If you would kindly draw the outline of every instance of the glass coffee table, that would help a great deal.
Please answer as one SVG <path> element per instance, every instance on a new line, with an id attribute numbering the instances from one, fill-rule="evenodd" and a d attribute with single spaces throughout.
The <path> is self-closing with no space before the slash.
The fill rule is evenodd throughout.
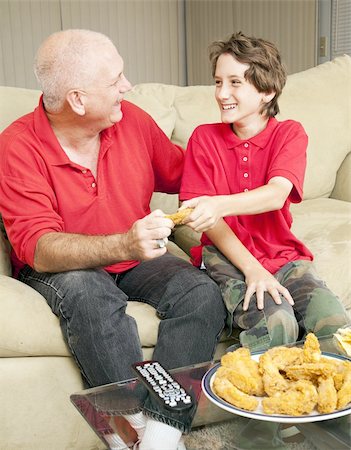
<path id="1" fill-rule="evenodd" d="M 192 425 L 192 430 L 212 427 L 217 424 L 235 427 L 236 431 L 233 435 L 232 443 L 221 450 L 247 450 L 278 449 L 290 448 L 284 444 L 284 436 L 298 435 L 298 442 L 303 444 L 303 449 L 314 450 L 351 450 L 351 429 L 350 410 L 340 417 L 330 418 L 326 415 L 327 419 L 309 422 L 296 422 L 289 424 L 289 420 L 277 421 L 266 421 L 238 415 L 221 408 L 208 399 L 202 390 L 201 383 L 205 374 L 217 365 L 219 361 L 214 361 L 171 370 L 172 376 L 189 391 L 197 403 L 197 410 Z M 136 378 L 81 391 L 71 395 L 71 401 L 105 445 L 109 448 L 104 436 L 113 433 L 117 432 L 128 445 L 132 446 L 137 439 L 136 433 L 125 419 L 121 416 L 120 411 L 137 409 L 142 406 L 136 394 L 140 382 Z M 325 353 L 338 354 L 339 352 L 334 343 L 332 335 L 319 339 L 321 350 Z M 299 342 L 293 346 L 302 346 L 304 342 Z"/>

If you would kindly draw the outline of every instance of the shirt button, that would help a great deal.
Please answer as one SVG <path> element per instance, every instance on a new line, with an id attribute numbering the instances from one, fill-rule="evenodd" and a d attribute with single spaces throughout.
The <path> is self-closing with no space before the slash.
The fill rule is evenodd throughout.
<path id="1" fill-rule="evenodd" d="M 244 160 L 242 161 L 246 161 L 244 162 L 248 161 L 248 157 L 246 156 L 245 155 L 242 159 Z"/>
<path id="2" fill-rule="evenodd" d="M 84 174 L 88 173 L 87 172 L 87 170 L 83 169 L 82 172 Z"/>
<path id="3" fill-rule="evenodd" d="M 246 188 L 245 187 L 244 192 L 248 192 L 250 190 Z"/>
<path id="4" fill-rule="evenodd" d="M 248 148 L 249 144 L 248 143 L 244 143 L 244 147 L 247 148 Z"/>
<path id="5" fill-rule="evenodd" d="M 92 188 L 95 188 L 96 187 L 96 183 L 94 181 L 91 185 Z"/>
<path id="6" fill-rule="evenodd" d="M 248 173 L 244 173 L 243 177 L 244 176 L 246 178 L 250 175 Z"/>

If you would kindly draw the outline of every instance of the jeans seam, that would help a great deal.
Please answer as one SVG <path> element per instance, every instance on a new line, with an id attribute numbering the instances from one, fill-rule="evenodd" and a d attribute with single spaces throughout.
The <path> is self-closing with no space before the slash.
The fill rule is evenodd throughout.
<path id="1" fill-rule="evenodd" d="M 62 301 L 64 300 L 64 296 L 63 296 L 59 293 L 59 289 L 56 288 L 53 284 L 32 276 L 30 275 L 25 275 L 27 276 L 23 276 L 23 279 L 31 280 L 35 282 L 40 283 L 54 290 L 56 296 L 61 300 L 60 304 L 58 308 L 60 313 L 62 317 L 65 321 L 67 328 L 67 344 L 73 357 L 77 364 L 81 372 L 85 378 L 90 384 L 90 381 L 86 374 L 77 357 L 70 343 L 71 334 L 69 325 L 69 321 L 66 316 L 62 308 Z M 65 335 L 62 332 L 63 336 Z"/>

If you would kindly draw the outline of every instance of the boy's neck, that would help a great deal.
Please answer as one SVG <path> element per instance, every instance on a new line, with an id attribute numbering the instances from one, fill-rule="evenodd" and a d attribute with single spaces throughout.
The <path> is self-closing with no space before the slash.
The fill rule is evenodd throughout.
<path id="1" fill-rule="evenodd" d="M 253 123 L 247 124 L 235 123 L 231 124 L 231 128 L 238 138 L 242 140 L 246 140 L 251 138 L 257 135 L 263 131 L 267 126 L 269 119 L 268 117 L 262 117 L 261 115 L 260 120 L 259 120 Z"/>

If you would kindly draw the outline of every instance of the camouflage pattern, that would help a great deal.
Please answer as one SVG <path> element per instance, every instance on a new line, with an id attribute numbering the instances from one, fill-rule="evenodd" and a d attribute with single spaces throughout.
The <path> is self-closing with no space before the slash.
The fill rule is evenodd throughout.
<path id="1" fill-rule="evenodd" d="M 329 290 L 324 282 L 317 275 L 313 263 L 303 260 L 294 261 L 287 264 L 274 274 L 279 283 L 288 289 L 295 302 L 293 308 L 282 296 L 282 305 L 277 305 L 268 293 L 264 293 L 264 310 L 257 310 L 256 294 L 251 299 L 248 311 L 243 311 L 242 307 L 246 289 L 244 274 L 238 269 L 216 248 L 212 246 L 204 246 L 203 251 L 203 259 L 208 275 L 216 281 L 220 288 L 227 310 L 227 325 L 230 335 L 235 327 L 242 330 L 239 335 L 240 343 L 254 351 L 263 350 L 273 346 L 290 343 L 304 338 L 307 333 L 312 331 L 319 337 L 333 333 L 340 327 L 350 323 L 350 319 L 338 297 Z"/>

